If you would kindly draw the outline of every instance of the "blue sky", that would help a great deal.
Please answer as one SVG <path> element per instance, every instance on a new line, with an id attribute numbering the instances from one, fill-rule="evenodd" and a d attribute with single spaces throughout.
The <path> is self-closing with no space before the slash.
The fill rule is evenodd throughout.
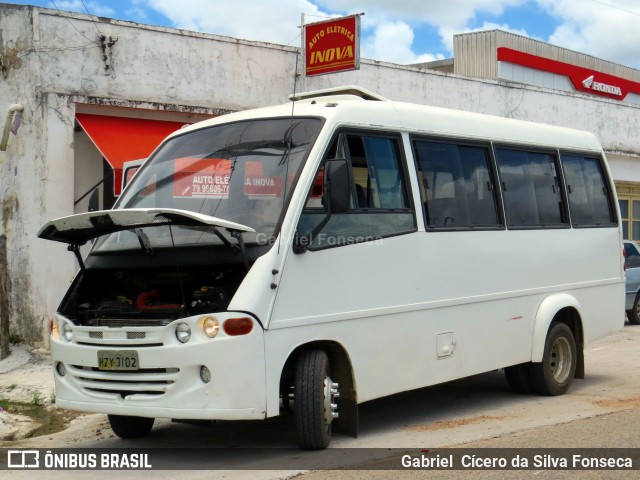
<path id="1" fill-rule="evenodd" d="M 537 39 L 635 68 L 640 70 L 640 1 L 636 0 L 271 0 L 60 0 L 1 1 L 8 3 L 32 4 L 48 8 L 79 12 L 155 25 L 161 25 L 241 38 L 298 46 L 300 42 L 298 25 L 304 12 L 307 23 L 329 17 L 364 12 L 362 19 L 362 57 L 404 64 L 452 57 L 453 34 L 498 28 Z"/>

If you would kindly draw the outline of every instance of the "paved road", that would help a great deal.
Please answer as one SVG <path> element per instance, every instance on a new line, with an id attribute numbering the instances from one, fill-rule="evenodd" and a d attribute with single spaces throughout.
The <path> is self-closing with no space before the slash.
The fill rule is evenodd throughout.
<path id="1" fill-rule="evenodd" d="M 92 415 L 83 418 L 66 432 L 21 442 L 15 446 L 47 448 L 67 446 L 91 448 L 202 447 L 232 448 L 235 453 L 246 447 L 269 448 L 268 454 L 261 450 L 241 461 L 235 458 L 215 464 L 217 468 L 256 468 L 266 462 L 271 470 L 245 471 L 164 471 L 142 476 L 139 472 L 117 472 L 119 478 L 179 478 L 183 479 L 218 478 L 241 479 L 286 478 L 299 473 L 300 459 L 312 459 L 316 464 L 334 466 L 354 464 L 385 469 L 398 467 L 399 456 L 393 448 L 416 452 L 423 448 L 446 452 L 453 446 L 492 448 L 640 448 L 640 326 L 627 325 L 623 330 L 591 344 L 585 351 L 587 379 L 575 381 L 567 396 L 545 397 L 513 394 L 508 390 L 501 372 L 493 372 L 368 403 L 361 406 L 361 433 L 358 439 L 335 436 L 331 451 L 309 453 L 287 449 L 295 446 L 291 418 L 278 418 L 263 422 L 232 422 L 205 427 L 159 421 L 150 436 L 138 441 L 122 441 L 112 436 L 103 416 Z M 640 478 L 640 471 L 512 471 L 500 472 L 445 470 L 431 472 L 368 470 L 365 476 L 371 478 L 468 478 Z M 364 472 L 327 471 L 300 474 L 303 480 L 361 478 Z M 46 472 L 47 478 L 69 479 L 70 472 Z M 114 472 L 92 472 L 91 477 L 113 478 Z M 33 478 L 21 472 L 10 472 L 5 478 Z"/>

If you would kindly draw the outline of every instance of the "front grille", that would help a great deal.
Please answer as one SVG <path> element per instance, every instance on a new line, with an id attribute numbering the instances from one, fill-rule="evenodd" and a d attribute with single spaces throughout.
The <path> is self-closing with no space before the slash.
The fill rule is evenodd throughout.
<path id="1" fill-rule="evenodd" d="M 124 347 L 128 348 L 139 347 L 152 347 L 162 345 L 165 333 L 164 329 L 153 327 L 146 325 L 146 328 L 137 327 L 131 326 L 132 327 L 111 328 L 103 327 L 100 329 L 93 327 L 79 326 L 74 328 L 74 335 L 76 343 L 84 345 L 93 345 L 99 347 Z"/>
<path id="2" fill-rule="evenodd" d="M 166 394 L 177 382 L 180 370 L 176 368 L 142 369 L 135 371 L 102 371 L 94 367 L 85 367 L 73 365 L 67 370 L 86 393 L 118 394 L 124 398 L 131 395 L 159 396 Z"/>
<path id="3" fill-rule="evenodd" d="M 119 328 L 126 327 L 147 327 L 166 326 L 174 320 L 170 318 L 140 319 L 123 318 L 96 318 L 87 322 L 87 326 Z"/>
<path id="4" fill-rule="evenodd" d="M 144 332 L 140 332 L 137 331 L 133 332 L 127 332 L 127 339 L 142 339 L 146 338 L 146 333 Z"/>

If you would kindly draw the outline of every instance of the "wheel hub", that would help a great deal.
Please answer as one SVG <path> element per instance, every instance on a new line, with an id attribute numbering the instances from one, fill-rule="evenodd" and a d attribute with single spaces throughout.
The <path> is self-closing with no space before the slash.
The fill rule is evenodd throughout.
<path id="1" fill-rule="evenodd" d="M 570 374 L 572 360 L 571 356 L 572 356 L 571 348 L 567 339 L 561 337 L 556 340 L 551 349 L 551 360 L 550 364 L 551 372 L 555 381 L 559 383 L 565 382 L 568 378 Z"/>
<path id="2" fill-rule="evenodd" d="M 327 376 L 324 381 L 324 405 L 325 423 L 329 426 L 334 419 L 339 417 L 338 407 L 336 401 L 340 394 L 338 390 L 339 384 L 333 382 L 331 378 Z"/>

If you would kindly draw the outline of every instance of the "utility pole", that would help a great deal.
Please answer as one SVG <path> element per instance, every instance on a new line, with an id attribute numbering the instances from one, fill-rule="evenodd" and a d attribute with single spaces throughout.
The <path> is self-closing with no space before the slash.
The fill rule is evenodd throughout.
<path id="1" fill-rule="evenodd" d="M 9 356 L 10 352 L 9 343 L 9 321 L 10 317 L 9 312 L 8 283 L 7 236 L 1 233 L 0 238 L 0 360 L 4 359 Z"/>

